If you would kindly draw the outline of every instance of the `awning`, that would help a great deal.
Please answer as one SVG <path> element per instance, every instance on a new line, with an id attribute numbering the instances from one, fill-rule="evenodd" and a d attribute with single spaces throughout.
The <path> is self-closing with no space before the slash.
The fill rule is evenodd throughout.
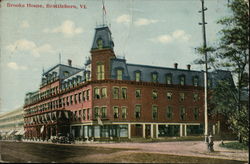
<path id="1" fill-rule="evenodd" d="M 15 130 L 12 130 L 8 132 L 6 136 L 9 136 L 15 133 Z"/>
<path id="2" fill-rule="evenodd" d="M 14 134 L 16 135 L 23 135 L 25 131 L 23 130 L 25 129 L 21 129 Z"/>

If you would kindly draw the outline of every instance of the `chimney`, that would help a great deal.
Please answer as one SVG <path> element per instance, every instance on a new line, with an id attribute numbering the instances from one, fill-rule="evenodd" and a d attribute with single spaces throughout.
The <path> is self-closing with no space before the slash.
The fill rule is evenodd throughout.
<path id="1" fill-rule="evenodd" d="M 174 63 L 175 70 L 176 69 L 178 68 L 178 63 Z"/>
<path id="2" fill-rule="evenodd" d="M 191 69 L 191 65 L 189 63 L 187 66 L 188 71 L 189 70 Z"/>
<path id="3" fill-rule="evenodd" d="M 72 66 L 72 60 L 68 59 L 68 65 L 71 66 Z"/>

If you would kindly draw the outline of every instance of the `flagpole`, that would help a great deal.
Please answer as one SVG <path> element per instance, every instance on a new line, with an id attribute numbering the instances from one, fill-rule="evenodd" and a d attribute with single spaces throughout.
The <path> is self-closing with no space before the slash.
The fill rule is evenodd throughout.
<path id="1" fill-rule="evenodd" d="M 102 0 L 102 6 L 103 4 L 102 9 L 102 17 L 103 27 L 104 25 L 104 0 Z"/>

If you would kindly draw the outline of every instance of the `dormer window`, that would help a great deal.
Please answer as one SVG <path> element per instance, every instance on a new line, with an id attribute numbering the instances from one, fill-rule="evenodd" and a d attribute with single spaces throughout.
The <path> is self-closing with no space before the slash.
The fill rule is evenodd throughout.
<path id="1" fill-rule="evenodd" d="M 136 71 L 135 74 L 135 80 L 136 82 L 140 82 L 141 80 L 141 72 L 140 71 Z"/>
<path id="2" fill-rule="evenodd" d="M 52 74 L 53 78 L 53 80 L 55 80 L 57 76 L 57 72 L 53 72 Z"/>
<path id="3" fill-rule="evenodd" d="M 82 76 L 81 78 L 81 76 L 77 76 L 78 83 L 82 82 L 81 81 Z"/>
<path id="4" fill-rule="evenodd" d="M 167 74 L 166 77 L 166 84 L 172 84 L 172 74 Z"/>
<path id="5" fill-rule="evenodd" d="M 97 41 L 97 45 L 98 49 L 102 49 L 103 47 L 103 41 L 100 37 Z"/>
<path id="6" fill-rule="evenodd" d="M 117 69 L 117 80 L 122 80 L 123 78 L 123 70 L 121 69 Z"/>
<path id="7" fill-rule="evenodd" d="M 85 72 L 84 76 L 85 74 L 85 81 L 89 81 L 90 79 L 90 72 L 86 71 L 88 72 Z"/>
<path id="8" fill-rule="evenodd" d="M 183 85 L 181 86 L 185 85 L 185 75 L 181 75 L 179 78 L 180 82 L 180 85 Z"/>
<path id="9" fill-rule="evenodd" d="M 67 77 L 69 76 L 69 72 L 68 71 L 64 71 L 63 74 L 66 78 Z"/>
<path id="10" fill-rule="evenodd" d="M 158 76 L 157 72 L 155 72 L 151 74 L 152 83 L 153 82 L 155 83 L 158 82 Z"/>
<path id="11" fill-rule="evenodd" d="M 196 75 L 194 78 L 193 76 L 193 84 L 194 86 L 198 86 L 199 84 L 199 79 Z"/>

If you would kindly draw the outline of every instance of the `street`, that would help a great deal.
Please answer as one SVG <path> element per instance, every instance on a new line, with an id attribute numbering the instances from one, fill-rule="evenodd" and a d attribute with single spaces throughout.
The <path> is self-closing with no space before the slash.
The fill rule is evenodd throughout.
<path id="1" fill-rule="evenodd" d="M 0 141 L 0 153 L 2 162 L 27 162 L 56 163 L 68 162 L 87 163 L 97 163 L 95 162 L 110 163 L 114 162 L 119 163 L 129 163 L 133 162 L 140 163 L 213 163 L 211 164 L 219 163 L 223 163 L 227 164 L 234 163 L 247 163 L 248 157 L 247 152 L 238 152 L 242 157 L 236 160 L 230 159 L 234 153 L 237 157 L 237 152 L 228 151 L 228 159 L 224 152 L 227 152 L 221 150 L 214 155 L 215 158 L 212 158 L 214 154 L 202 153 L 199 154 L 199 146 L 200 142 L 182 142 L 187 145 L 185 145 L 182 150 L 176 150 L 180 148 L 180 142 L 146 143 L 101 143 L 79 144 L 68 145 L 64 144 L 40 143 L 14 142 Z M 196 148 L 190 153 L 186 153 L 189 151 L 188 147 L 192 149 Z M 196 155 L 191 153 L 195 153 L 196 151 Z"/>

